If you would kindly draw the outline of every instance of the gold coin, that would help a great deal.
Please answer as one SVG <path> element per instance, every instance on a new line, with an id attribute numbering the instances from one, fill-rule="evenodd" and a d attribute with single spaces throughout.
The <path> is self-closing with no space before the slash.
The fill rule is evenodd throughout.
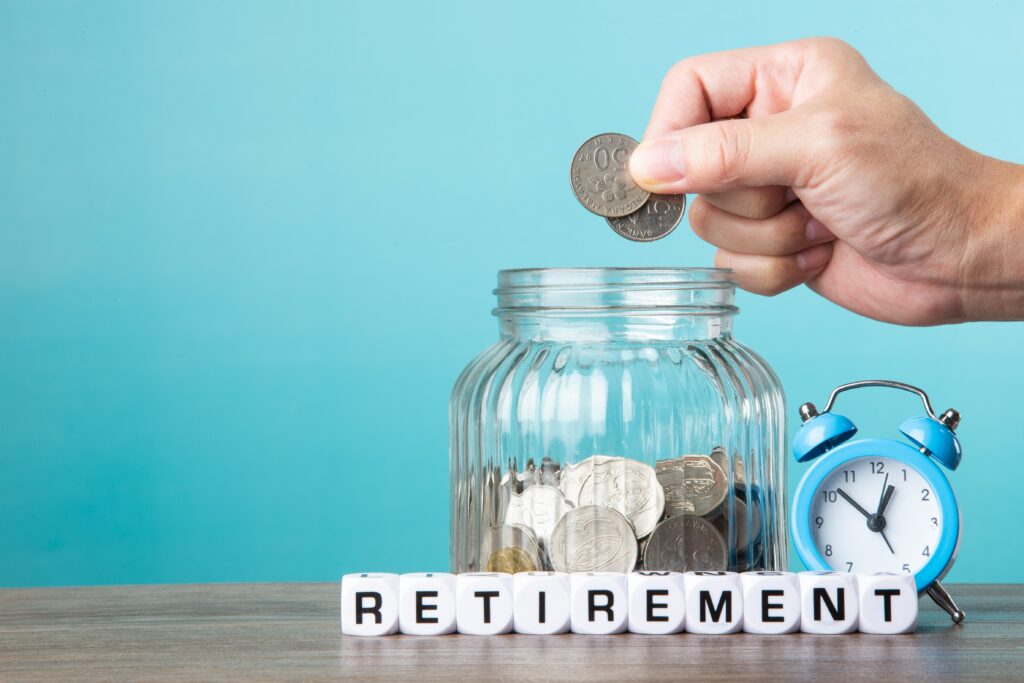
<path id="1" fill-rule="evenodd" d="M 505 547 L 497 550 L 490 554 L 486 566 L 487 571 L 492 572 L 515 573 L 537 571 L 538 567 L 530 556 L 524 549 L 516 547 Z"/>

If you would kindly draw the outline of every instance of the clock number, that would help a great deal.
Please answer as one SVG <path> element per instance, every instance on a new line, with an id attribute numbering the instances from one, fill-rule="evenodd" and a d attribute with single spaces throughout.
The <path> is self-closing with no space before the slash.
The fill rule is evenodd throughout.
<path id="1" fill-rule="evenodd" d="M 932 525 L 933 527 L 937 527 L 938 526 L 938 522 L 936 517 L 932 517 L 931 520 Z"/>
<path id="2" fill-rule="evenodd" d="M 925 546 L 924 550 L 922 552 L 922 556 L 930 557 L 931 554 L 928 546 Z"/>
<path id="3" fill-rule="evenodd" d="M 871 463 L 872 474 L 880 474 L 884 473 L 884 463 L 881 461 L 877 461 Z"/>
<path id="4" fill-rule="evenodd" d="M 902 565 L 902 571 L 906 572 L 907 573 L 911 573 L 911 571 L 909 566 L 910 565 L 906 563 Z"/>
<path id="5" fill-rule="evenodd" d="M 844 483 L 855 483 L 855 471 L 849 470 L 843 470 L 844 478 Z"/>
<path id="6" fill-rule="evenodd" d="M 903 479 L 904 483 L 905 482 L 907 481 L 907 471 L 906 469 L 902 469 Z"/>
<path id="7" fill-rule="evenodd" d="M 815 518 L 815 523 L 817 528 L 821 528 L 823 524 L 823 517 L 819 516 Z"/>
<path id="8" fill-rule="evenodd" d="M 825 548 L 825 555 L 830 558 L 833 554 L 832 546 L 830 545 L 826 545 Z"/>
<path id="9" fill-rule="evenodd" d="M 822 490 L 821 492 L 826 502 L 833 503 L 837 501 L 838 497 L 837 492 L 833 490 Z"/>
<path id="10" fill-rule="evenodd" d="M 930 500 L 930 496 L 929 498 L 930 493 L 929 489 L 925 488 L 921 490 L 922 495 L 921 499 L 922 501 L 926 501 Z"/>
<path id="11" fill-rule="evenodd" d="M 846 561 L 847 566 L 847 570 L 848 572 L 852 572 L 853 568 L 853 563 L 848 561 L 847 563 Z"/>

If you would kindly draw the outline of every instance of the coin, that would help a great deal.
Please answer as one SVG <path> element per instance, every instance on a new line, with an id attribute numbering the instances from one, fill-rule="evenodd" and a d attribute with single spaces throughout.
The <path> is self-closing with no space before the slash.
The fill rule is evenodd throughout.
<path id="1" fill-rule="evenodd" d="M 565 498 L 558 488 L 538 484 L 528 487 L 520 494 L 512 494 L 505 510 L 504 525 L 522 525 L 528 527 L 543 546 L 547 546 L 555 526 L 561 518 L 572 506 Z"/>
<path id="2" fill-rule="evenodd" d="M 724 538 L 730 541 L 729 545 L 739 550 L 746 548 L 750 541 L 750 528 L 748 524 L 748 508 L 746 504 L 737 494 L 732 500 L 731 513 L 728 505 L 723 505 L 721 514 L 711 520 L 714 525 L 722 534 Z M 733 539 L 731 538 L 730 527 L 735 530 Z"/>
<path id="3" fill-rule="evenodd" d="M 481 550 L 482 564 L 489 571 L 507 571 L 511 573 L 518 571 L 539 571 L 542 567 L 539 548 L 535 538 L 530 530 L 522 526 L 503 525 L 490 528 L 484 538 Z"/>
<path id="4" fill-rule="evenodd" d="M 630 524 L 622 514 L 610 508 L 595 505 L 573 508 L 563 516 L 553 531 L 549 553 L 554 570 L 566 572 L 597 571 L 630 572 L 635 565 L 637 558 L 637 542 Z"/>
<path id="5" fill-rule="evenodd" d="M 728 457 L 724 448 L 720 446 L 716 446 L 712 450 L 710 454 L 711 459 L 722 469 L 723 473 L 728 473 Z M 743 462 L 738 456 L 733 459 L 733 476 L 735 485 L 739 485 L 745 483 L 745 467 Z"/>
<path id="6" fill-rule="evenodd" d="M 685 210 L 686 202 L 686 195 L 656 195 L 652 194 L 645 204 L 635 211 L 625 216 L 605 218 L 613 230 L 621 236 L 636 242 L 648 242 L 660 239 L 672 232 L 679 223 Z"/>
<path id="7" fill-rule="evenodd" d="M 725 499 L 727 484 L 723 470 L 708 456 L 700 455 L 686 455 L 676 459 L 658 461 L 655 468 L 658 481 L 664 489 L 666 515 L 670 517 L 681 515 L 688 515 L 702 517 L 714 513 Z"/>
<path id="8" fill-rule="evenodd" d="M 728 553 L 726 544 L 720 532 L 709 522 L 700 517 L 678 516 L 669 518 L 660 523 L 653 533 L 646 548 L 644 559 L 644 568 L 649 571 L 671 571 L 726 570 L 728 565 Z"/>
<path id="9" fill-rule="evenodd" d="M 664 512 L 665 502 L 664 492 L 658 482 L 654 469 L 644 463 L 617 456 L 595 455 L 572 467 L 569 473 L 563 472 L 560 487 L 567 499 L 576 506 L 602 505 L 615 509 L 626 517 L 634 529 L 637 538 L 642 538 L 651 533 Z"/>
<path id="10" fill-rule="evenodd" d="M 628 169 L 629 157 L 638 145 L 637 141 L 627 136 L 614 133 L 605 133 L 587 140 L 576 152 L 570 167 L 570 180 L 575 195 L 582 205 L 593 213 L 605 217 L 621 217 L 639 210 L 649 198 L 650 193 L 636 185 Z"/>
<path id="11" fill-rule="evenodd" d="M 524 549 L 513 547 L 505 547 L 497 550 L 489 555 L 486 565 L 486 571 L 511 573 L 536 571 L 540 568 L 533 561 L 529 554 Z"/>

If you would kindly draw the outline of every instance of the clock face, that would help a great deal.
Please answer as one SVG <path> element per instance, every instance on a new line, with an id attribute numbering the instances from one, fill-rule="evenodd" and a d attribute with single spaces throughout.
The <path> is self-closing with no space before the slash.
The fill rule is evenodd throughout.
<path id="1" fill-rule="evenodd" d="M 836 571 L 916 573 L 930 560 L 939 542 L 943 524 L 942 511 L 936 494 L 931 485 L 919 472 L 902 461 L 880 456 L 868 456 L 854 459 L 840 465 L 826 476 L 814 494 L 810 509 L 812 538 L 822 558 Z M 882 498 L 889 486 L 893 487 L 880 522 L 877 514 Z"/>

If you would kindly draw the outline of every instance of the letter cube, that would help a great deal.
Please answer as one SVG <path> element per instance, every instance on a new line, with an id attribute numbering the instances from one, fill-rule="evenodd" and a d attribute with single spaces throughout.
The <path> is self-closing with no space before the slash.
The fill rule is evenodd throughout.
<path id="1" fill-rule="evenodd" d="M 744 607 L 743 630 L 748 633 L 763 634 L 788 634 L 799 630 L 801 611 L 801 596 L 799 580 L 796 574 L 791 572 L 754 571 L 741 574 Z"/>
<path id="2" fill-rule="evenodd" d="M 627 594 L 627 581 L 625 573 L 609 572 L 585 572 L 572 574 L 570 579 L 571 597 L 571 632 L 583 634 L 610 634 L 621 633 L 626 630 L 628 613 Z"/>
<path id="3" fill-rule="evenodd" d="M 414 635 L 437 635 L 454 633 L 456 626 L 456 576 L 449 573 L 411 573 L 401 575 L 399 581 L 399 628 L 402 633 Z"/>
<path id="4" fill-rule="evenodd" d="M 556 572 L 520 572 L 513 575 L 514 611 L 514 631 L 519 633 L 541 635 L 565 633 L 569 631 L 571 611 L 570 579 L 568 574 Z"/>
<path id="5" fill-rule="evenodd" d="M 457 629 L 461 634 L 487 635 L 503 634 L 511 632 L 513 623 L 513 579 L 510 573 L 497 573 L 474 572 L 458 574 L 456 581 Z"/>
<path id="6" fill-rule="evenodd" d="M 684 574 L 686 616 L 685 617 L 685 628 L 687 632 L 703 634 L 724 634 L 735 633 L 741 630 L 743 619 L 743 590 L 739 574 L 735 572 L 715 571 L 692 571 Z"/>
<path id="7" fill-rule="evenodd" d="M 856 579 L 859 592 L 859 630 L 864 633 L 877 634 L 901 634 L 913 632 L 916 627 L 918 612 L 918 595 L 913 575 L 909 574 L 877 573 L 873 574 L 857 574 Z"/>
<path id="8" fill-rule="evenodd" d="M 683 573 L 662 571 L 640 571 L 629 574 L 627 579 L 628 597 L 628 616 L 627 627 L 630 632 L 646 634 L 672 634 L 682 632 L 685 621 L 685 591 Z"/>
<path id="9" fill-rule="evenodd" d="M 806 633 L 825 634 L 843 634 L 856 631 L 858 626 L 859 596 L 854 574 L 829 571 L 805 571 L 798 575 L 801 593 L 801 630 Z"/>
<path id="10" fill-rule="evenodd" d="M 341 626 L 343 635 L 376 636 L 397 633 L 399 624 L 398 607 L 399 575 L 390 573 L 355 573 L 342 576 L 341 584 Z"/>

